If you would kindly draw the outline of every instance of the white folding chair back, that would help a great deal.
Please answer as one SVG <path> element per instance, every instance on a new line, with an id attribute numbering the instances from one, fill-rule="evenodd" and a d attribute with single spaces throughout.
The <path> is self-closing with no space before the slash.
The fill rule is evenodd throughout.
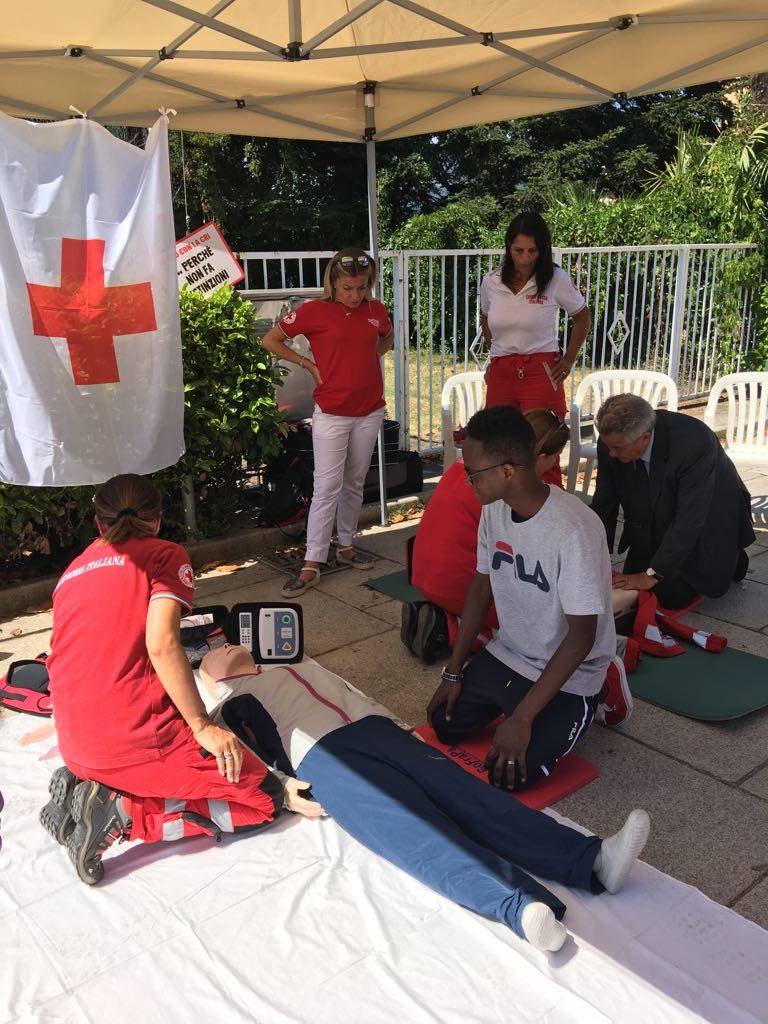
<path id="1" fill-rule="evenodd" d="M 678 404 L 677 386 L 670 376 L 656 371 L 632 370 L 599 370 L 586 376 L 581 382 L 575 394 L 570 413 L 570 449 L 568 469 L 567 490 L 575 493 L 579 466 L 582 459 L 587 460 L 581 497 L 586 497 L 597 456 L 597 433 L 594 423 L 595 416 L 601 405 L 611 396 L 626 393 L 636 394 L 643 398 L 655 409 L 664 403 L 668 411 L 676 411 Z M 582 436 L 582 423 L 591 418 L 591 436 L 585 440 Z"/>
<path id="2" fill-rule="evenodd" d="M 718 404 L 724 395 L 727 400 L 727 422 L 726 435 L 728 455 L 736 462 L 768 462 L 768 372 L 744 372 L 724 376 L 716 381 L 712 388 L 705 413 L 705 421 L 714 431 Z"/>
<path id="3" fill-rule="evenodd" d="M 485 399 L 485 381 L 483 372 L 464 372 L 450 377 L 444 384 L 441 397 L 442 415 L 442 436 L 444 448 L 443 466 L 445 470 L 456 461 L 457 451 L 453 438 L 454 430 L 458 427 L 465 426 L 473 414 L 484 407 Z"/>

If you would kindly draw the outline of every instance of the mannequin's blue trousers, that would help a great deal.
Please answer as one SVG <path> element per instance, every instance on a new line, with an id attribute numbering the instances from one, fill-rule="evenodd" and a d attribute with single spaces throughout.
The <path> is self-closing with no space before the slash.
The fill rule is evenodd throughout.
<path id="1" fill-rule="evenodd" d="M 513 796 L 469 775 L 443 754 L 403 730 L 387 718 L 371 716 L 326 734 L 306 755 L 297 767 L 297 777 L 311 784 L 314 797 L 347 832 L 376 853 L 444 896 L 478 913 L 503 922 L 522 936 L 520 921 L 523 909 L 530 902 L 545 902 L 561 920 L 566 906 L 526 872 L 596 893 L 604 891 L 592 871 L 602 840 L 587 836 L 523 805 Z"/>

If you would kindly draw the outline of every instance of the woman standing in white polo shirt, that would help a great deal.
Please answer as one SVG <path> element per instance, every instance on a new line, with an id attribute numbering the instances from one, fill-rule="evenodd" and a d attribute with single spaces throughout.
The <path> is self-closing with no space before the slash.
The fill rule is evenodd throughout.
<path id="1" fill-rule="evenodd" d="M 524 412 L 534 408 L 547 408 L 564 420 L 566 413 L 566 399 L 563 385 L 585 340 L 590 321 L 590 314 L 584 298 L 566 273 L 553 263 L 550 231 L 544 219 L 537 213 L 521 213 L 511 222 L 505 236 L 505 255 L 500 268 L 485 275 L 480 288 L 481 325 L 486 341 L 490 346 L 490 363 L 486 373 L 486 407 L 513 404 Z M 560 355 L 557 335 L 560 308 L 572 317 L 573 324 L 565 355 Z M 543 479 L 561 485 L 560 468 L 556 464 Z"/>

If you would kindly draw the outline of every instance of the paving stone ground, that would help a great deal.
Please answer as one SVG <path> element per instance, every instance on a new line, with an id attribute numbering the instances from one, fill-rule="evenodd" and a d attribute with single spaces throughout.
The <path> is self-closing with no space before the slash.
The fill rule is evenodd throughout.
<path id="1" fill-rule="evenodd" d="M 600 778 L 556 806 L 558 810 L 598 833 L 613 832 L 633 806 L 644 806 L 651 814 L 654 830 L 644 858 L 660 869 L 698 887 L 715 900 L 768 928 L 768 710 L 729 723 L 707 724 L 682 718 L 638 700 L 632 720 L 620 731 L 593 726 L 579 750 L 599 765 Z M 413 723 L 423 721 L 425 707 L 438 682 L 440 666 L 425 667 L 408 654 L 399 639 L 400 604 L 361 586 L 366 577 L 383 575 L 405 565 L 405 540 L 416 531 L 416 521 L 366 530 L 360 544 L 381 557 L 367 572 L 348 570 L 325 578 L 304 596 L 307 653 Z M 748 467 L 741 470 L 756 501 L 758 535 L 747 580 L 719 601 L 707 601 L 687 621 L 727 636 L 732 646 L 768 659 L 768 468 Z M 199 602 L 278 601 L 284 576 L 255 560 L 202 573 L 197 582 Z M 12 659 L 34 656 L 49 647 L 51 612 L 40 611 L 0 622 L 0 675 Z"/>

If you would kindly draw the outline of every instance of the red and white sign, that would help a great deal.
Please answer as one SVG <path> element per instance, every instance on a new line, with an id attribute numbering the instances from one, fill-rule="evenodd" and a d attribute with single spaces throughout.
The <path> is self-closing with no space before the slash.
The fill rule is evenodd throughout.
<path id="1" fill-rule="evenodd" d="M 97 484 L 120 472 L 147 474 L 175 463 L 184 451 L 182 365 L 167 138 L 167 119 L 162 116 L 150 131 L 145 150 L 126 145 L 95 122 L 79 119 L 49 124 L 33 124 L 0 114 L 0 151 L 14 157 L 0 163 L 0 389 L 0 481 L 19 485 L 58 486 Z"/>
<path id="2" fill-rule="evenodd" d="M 245 274 L 215 223 L 210 222 L 176 242 L 177 271 L 179 290 L 186 284 L 193 291 L 211 294 L 225 286 L 237 284 L 244 279 Z"/>

